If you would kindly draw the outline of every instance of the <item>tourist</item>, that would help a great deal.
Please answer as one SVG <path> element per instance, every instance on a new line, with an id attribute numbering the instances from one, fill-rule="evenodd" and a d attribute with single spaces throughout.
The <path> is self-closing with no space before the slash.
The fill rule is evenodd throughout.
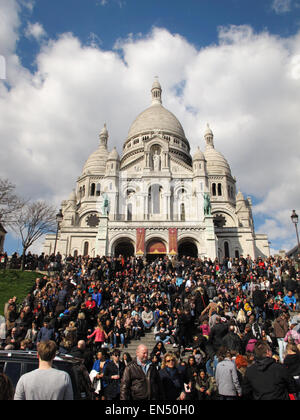
<path id="1" fill-rule="evenodd" d="M 73 392 L 71 380 L 69 374 L 63 371 L 52 368 L 54 357 L 55 359 L 57 347 L 54 341 L 41 341 L 38 345 L 39 368 L 21 376 L 17 384 L 14 399 L 17 400 L 73 400 Z"/>
<path id="2" fill-rule="evenodd" d="M 276 318 L 273 325 L 275 338 L 277 339 L 278 346 L 279 350 L 279 356 L 281 364 L 283 362 L 284 354 L 286 346 L 286 342 L 284 340 L 289 329 L 289 326 L 287 317 L 286 313 L 282 312 L 278 318 Z"/>
<path id="3" fill-rule="evenodd" d="M 164 393 L 158 399 L 171 401 L 180 400 L 185 400 L 186 398 L 185 380 L 184 376 L 181 371 L 177 367 L 177 360 L 174 354 L 166 353 L 164 356 L 159 374 Z M 187 389 L 189 392 L 189 385 L 187 385 Z"/>
<path id="4" fill-rule="evenodd" d="M 255 362 L 247 368 L 243 385 L 243 394 L 254 400 L 289 400 L 289 394 L 293 394 L 297 392 L 295 381 L 289 374 L 288 369 L 281 364 L 276 362 L 273 356 L 270 346 L 265 341 L 259 341 L 256 345 L 254 350 L 255 358 Z"/>
<path id="5" fill-rule="evenodd" d="M 148 359 L 148 348 L 142 344 L 137 347 L 136 354 L 136 359 L 131 362 L 126 366 L 121 382 L 120 400 L 159 400 L 163 394 L 164 390 L 162 386 L 159 374 L 156 368 Z"/>
<path id="6" fill-rule="evenodd" d="M 121 360 L 120 362 L 120 351 L 116 349 L 111 353 L 111 360 L 104 366 L 103 373 L 103 380 L 105 381 L 106 385 L 104 392 L 105 400 L 120 400 L 120 386 L 121 380 L 125 366 Z"/>
<path id="7" fill-rule="evenodd" d="M 218 362 L 215 373 L 215 378 L 218 391 L 219 399 L 222 400 L 235 400 L 242 396 L 242 390 L 241 385 L 239 381 L 236 367 L 235 363 L 232 359 L 232 355 L 230 351 L 225 348 L 221 348 L 218 353 Z"/>
<path id="8" fill-rule="evenodd" d="M 14 388 L 12 382 L 9 377 L 5 374 L 4 373 L 0 373 L 0 401 L 10 401 L 14 400 Z"/>

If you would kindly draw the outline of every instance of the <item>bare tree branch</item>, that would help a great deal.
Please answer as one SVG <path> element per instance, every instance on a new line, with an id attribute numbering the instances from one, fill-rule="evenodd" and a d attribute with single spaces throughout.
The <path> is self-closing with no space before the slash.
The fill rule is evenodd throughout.
<path id="1" fill-rule="evenodd" d="M 0 222 L 7 224 L 11 224 L 11 223 L 15 216 L 16 212 L 20 211 L 23 207 L 25 205 L 25 201 L 15 194 L 15 185 L 10 182 L 9 180 L 0 178 Z"/>
<path id="2" fill-rule="evenodd" d="M 26 253 L 27 249 L 31 247 L 37 240 L 45 234 L 56 231 L 56 211 L 54 207 L 43 201 L 36 201 L 38 202 L 29 203 L 23 206 L 23 208 L 17 213 L 16 218 L 12 226 L 14 230 L 21 238 L 23 250 L 23 260 Z"/>

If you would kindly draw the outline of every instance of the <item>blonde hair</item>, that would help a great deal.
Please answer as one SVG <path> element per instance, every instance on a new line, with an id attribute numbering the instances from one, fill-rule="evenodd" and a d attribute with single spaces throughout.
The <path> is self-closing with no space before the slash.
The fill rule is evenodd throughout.
<path id="1" fill-rule="evenodd" d="M 177 367 L 178 363 L 178 361 L 176 357 L 173 353 L 169 352 L 165 354 L 162 362 L 161 369 L 163 369 L 167 366 L 166 361 L 168 358 L 172 358 L 175 361 L 174 366 L 175 367 Z"/>

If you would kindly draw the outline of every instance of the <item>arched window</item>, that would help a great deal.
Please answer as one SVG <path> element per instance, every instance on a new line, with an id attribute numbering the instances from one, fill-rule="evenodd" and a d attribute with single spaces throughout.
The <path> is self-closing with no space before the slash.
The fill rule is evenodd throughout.
<path id="1" fill-rule="evenodd" d="M 93 183 L 91 184 L 90 195 L 93 196 L 95 195 L 95 183 Z"/>
<path id="2" fill-rule="evenodd" d="M 224 252 L 225 258 L 230 258 L 229 245 L 227 241 L 225 242 L 224 243 Z"/>
<path id="3" fill-rule="evenodd" d="M 101 191 L 101 187 L 99 183 L 97 185 L 96 192 L 96 196 L 100 196 Z"/>
<path id="4" fill-rule="evenodd" d="M 161 208 L 161 196 L 162 188 L 157 184 L 153 185 L 152 185 L 149 190 L 149 204 L 150 214 L 160 214 Z"/>
<path id="5" fill-rule="evenodd" d="M 183 203 L 181 203 L 180 208 L 180 219 L 181 221 L 185 221 L 185 204 Z"/>
<path id="6" fill-rule="evenodd" d="M 216 196 L 216 185 L 214 182 L 212 185 L 212 195 L 215 196 Z"/>
<path id="7" fill-rule="evenodd" d="M 131 221 L 132 219 L 132 205 L 130 202 L 127 206 L 127 221 Z"/>
<path id="8" fill-rule="evenodd" d="M 218 196 L 222 196 L 222 187 L 221 183 L 218 183 Z"/>
<path id="9" fill-rule="evenodd" d="M 74 254 L 75 259 L 78 255 L 78 250 L 75 250 L 74 253 Z"/>
<path id="10" fill-rule="evenodd" d="M 239 259 L 239 250 L 235 250 L 235 258 Z"/>
<path id="11" fill-rule="evenodd" d="M 89 251 L 89 242 L 85 242 L 84 245 L 84 256 L 88 256 L 89 254 L 88 255 Z"/>

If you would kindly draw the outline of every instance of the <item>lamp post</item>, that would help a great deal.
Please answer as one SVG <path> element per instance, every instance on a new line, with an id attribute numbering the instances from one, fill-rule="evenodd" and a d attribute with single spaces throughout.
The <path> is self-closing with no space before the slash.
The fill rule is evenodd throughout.
<path id="1" fill-rule="evenodd" d="M 58 235 L 60 224 L 62 222 L 63 218 L 62 210 L 61 208 L 56 216 L 57 228 L 55 241 L 54 252 L 54 257 L 56 254 L 56 250 Z"/>
<path id="2" fill-rule="evenodd" d="M 300 248 L 299 237 L 297 225 L 298 223 L 298 216 L 295 211 L 294 209 L 292 212 L 291 218 L 292 222 L 295 226 L 297 241 L 297 246 L 298 246 L 297 250 L 298 252 Z"/>

